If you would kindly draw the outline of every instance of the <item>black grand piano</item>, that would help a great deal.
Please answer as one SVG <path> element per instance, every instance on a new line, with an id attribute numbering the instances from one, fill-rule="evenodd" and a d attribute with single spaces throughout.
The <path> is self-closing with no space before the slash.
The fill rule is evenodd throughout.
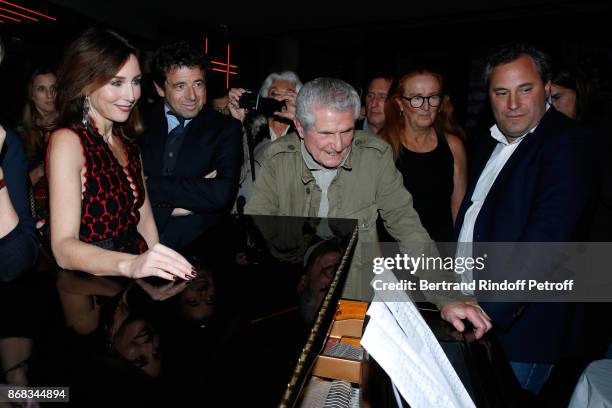
<path id="1" fill-rule="evenodd" d="M 190 282 L 167 282 L 151 278 L 135 281 L 119 278 L 96 277 L 75 271 L 40 271 L 21 282 L 0 286 L 0 337 L 26 338 L 32 340 L 32 350 L 27 362 L 27 376 L 31 386 L 70 386 L 70 404 L 74 406 L 219 406 L 290 407 L 303 405 L 306 386 L 313 378 L 313 369 L 327 345 L 357 238 L 355 220 L 256 216 L 232 216 L 215 227 L 183 252 L 198 269 L 198 277 Z M 422 304 L 421 310 L 475 404 L 480 407 L 516 406 L 522 403 L 522 397 L 509 366 L 493 336 L 487 336 L 479 341 L 470 341 L 452 330 L 429 305 Z M 359 406 L 384 407 L 408 406 L 393 391 L 393 383 L 367 352 L 360 363 L 364 373 L 351 386 L 359 392 Z"/>

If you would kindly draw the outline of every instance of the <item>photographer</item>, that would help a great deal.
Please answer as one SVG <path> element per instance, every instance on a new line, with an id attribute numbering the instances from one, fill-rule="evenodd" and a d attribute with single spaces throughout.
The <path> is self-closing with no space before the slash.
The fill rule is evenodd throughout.
<path id="1" fill-rule="evenodd" d="M 249 95 L 247 90 L 240 88 L 234 88 L 229 91 L 229 109 L 232 116 L 244 123 L 247 133 L 243 140 L 245 156 L 242 169 L 237 203 L 242 203 L 236 207 L 242 207 L 250 195 L 254 177 L 251 173 L 251 153 L 256 177 L 263 154 L 269 145 L 278 138 L 295 131 L 293 120 L 295 116 L 295 108 L 296 98 L 302 84 L 297 74 L 291 71 L 283 71 L 270 73 L 262 84 L 258 94 L 259 100 L 253 95 Z M 270 110 L 274 105 L 268 98 L 285 103 L 280 110 Z M 249 137 L 251 145 L 249 150 Z"/>

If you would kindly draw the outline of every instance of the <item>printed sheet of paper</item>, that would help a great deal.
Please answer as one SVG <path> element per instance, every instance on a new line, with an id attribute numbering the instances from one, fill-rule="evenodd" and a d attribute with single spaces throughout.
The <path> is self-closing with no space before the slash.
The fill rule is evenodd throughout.
<path id="1" fill-rule="evenodd" d="M 437 340 L 406 293 L 386 291 L 383 295 L 384 299 L 376 295 L 367 313 L 371 317 L 361 342 L 362 345 L 388 374 L 404 398 L 413 408 L 438 407 L 471 407 L 475 406 Z M 392 273 L 386 272 L 376 278 L 391 282 L 398 281 Z"/>

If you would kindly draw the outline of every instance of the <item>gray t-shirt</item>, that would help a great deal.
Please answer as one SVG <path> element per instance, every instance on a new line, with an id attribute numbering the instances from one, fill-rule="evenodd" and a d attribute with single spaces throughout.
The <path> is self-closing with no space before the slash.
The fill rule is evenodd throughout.
<path id="1" fill-rule="evenodd" d="M 318 217 L 323 218 L 327 217 L 329 210 L 328 190 L 331 183 L 336 176 L 339 168 L 329 169 L 324 167 L 317 163 L 305 146 L 303 141 L 301 138 L 301 152 L 307 166 L 311 171 L 316 182 L 322 191 L 321 195 L 321 199 L 317 215 Z M 342 164 L 343 164 L 346 159 L 346 157 Z"/>

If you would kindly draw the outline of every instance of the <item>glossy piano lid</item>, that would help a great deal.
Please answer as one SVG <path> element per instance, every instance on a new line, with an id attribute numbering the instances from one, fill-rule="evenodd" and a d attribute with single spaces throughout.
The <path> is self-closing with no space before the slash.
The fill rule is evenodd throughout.
<path id="1" fill-rule="evenodd" d="M 355 220 L 257 216 L 230 217 L 215 227 L 183 252 L 198 268 L 198 277 L 190 282 L 168 282 L 153 278 L 135 281 L 123 278 L 98 277 L 80 272 L 67 271 L 38 273 L 23 281 L 1 287 L 0 337 L 33 338 L 33 352 L 28 362 L 28 376 L 31 384 L 70 387 L 70 401 L 77 406 L 111 406 L 132 404 L 151 406 L 275 406 L 280 403 L 317 319 L 321 303 L 338 297 L 342 289 L 338 271 L 340 264 L 348 266 L 356 235 Z"/>

